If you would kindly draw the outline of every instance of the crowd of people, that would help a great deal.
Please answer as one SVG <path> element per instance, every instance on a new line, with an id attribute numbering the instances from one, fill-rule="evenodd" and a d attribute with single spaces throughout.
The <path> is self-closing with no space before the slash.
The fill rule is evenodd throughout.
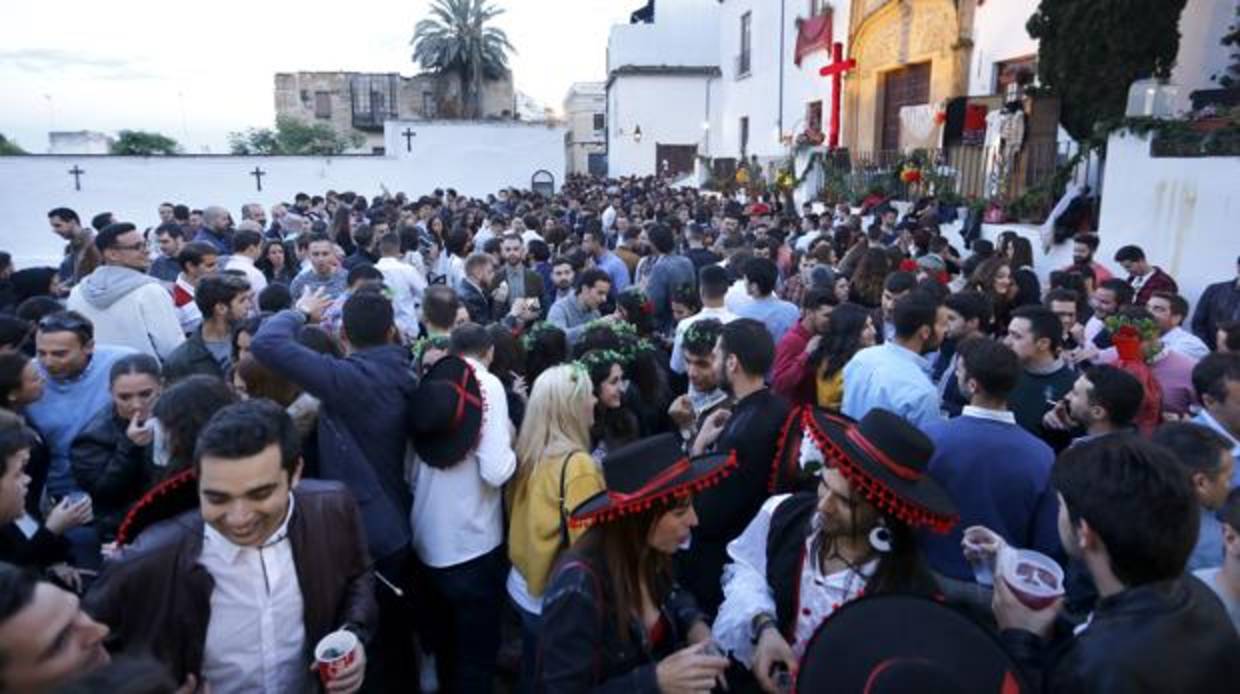
<path id="1" fill-rule="evenodd" d="M 1191 309 L 1174 279 L 1131 244 L 1101 263 L 1097 234 L 1078 234 L 1070 267 L 1037 273 L 1030 241 L 1013 231 L 962 247 L 935 201 L 799 206 L 769 193 L 721 195 L 647 179 L 570 178 L 552 197 L 509 188 L 480 199 L 441 190 L 419 197 L 328 191 L 265 207 L 163 204 L 140 224 L 63 207 L 48 212 L 49 229 L 67 244 L 61 266 L 18 268 L 0 252 L 0 690 L 18 692 L 444 692 L 971 691 L 1040 692 L 1231 691 L 1240 673 L 1240 276 L 1212 284 Z M 1014 574 L 1027 579 L 1051 591 L 1037 600 Z"/>

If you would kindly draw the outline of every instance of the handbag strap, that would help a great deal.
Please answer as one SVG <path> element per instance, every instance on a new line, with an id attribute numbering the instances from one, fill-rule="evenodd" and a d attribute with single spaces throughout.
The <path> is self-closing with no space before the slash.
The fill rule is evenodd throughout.
<path id="1" fill-rule="evenodd" d="M 566 476 L 567 464 L 576 451 L 570 451 L 563 459 L 560 472 L 559 499 L 560 529 L 560 538 L 562 547 L 568 547 L 571 543 L 568 528 L 569 516 L 569 512 L 566 506 L 567 501 L 566 496 Z"/>

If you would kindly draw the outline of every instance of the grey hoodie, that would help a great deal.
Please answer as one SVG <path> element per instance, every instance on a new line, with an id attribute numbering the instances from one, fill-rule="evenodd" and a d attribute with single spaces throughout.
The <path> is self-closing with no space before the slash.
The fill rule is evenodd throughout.
<path id="1" fill-rule="evenodd" d="M 127 267 L 107 265 L 101 266 L 82 280 L 81 285 L 84 300 L 97 309 L 104 310 L 111 306 L 126 295 L 144 285 L 157 282 L 154 278 Z"/>

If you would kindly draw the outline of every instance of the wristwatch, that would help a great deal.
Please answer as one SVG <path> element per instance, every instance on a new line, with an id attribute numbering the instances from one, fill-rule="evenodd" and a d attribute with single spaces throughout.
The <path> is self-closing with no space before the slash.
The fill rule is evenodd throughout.
<path id="1" fill-rule="evenodd" d="M 756 615 L 751 621 L 751 641 L 754 645 L 759 641 L 764 631 L 768 628 L 775 628 L 777 625 L 775 617 L 768 613 L 763 612 Z"/>

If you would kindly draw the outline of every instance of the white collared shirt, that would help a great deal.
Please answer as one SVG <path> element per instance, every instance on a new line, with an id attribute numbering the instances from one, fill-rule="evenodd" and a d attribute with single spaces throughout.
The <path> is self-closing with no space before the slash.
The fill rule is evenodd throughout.
<path id="1" fill-rule="evenodd" d="M 242 547 L 233 543 L 209 525 L 205 525 L 203 549 L 200 562 L 212 576 L 215 585 L 210 600 L 211 613 L 204 650 L 202 676 L 216 693 L 261 692 L 267 694 L 282 694 L 306 691 L 310 664 L 306 658 L 302 595 L 290 544 L 287 538 L 289 520 L 293 514 L 294 502 L 290 494 L 288 511 L 283 523 L 261 547 Z"/>
<path id="2" fill-rule="evenodd" d="M 777 508 L 791 496 L 786 494 L 770 497 L 743 532 L 726 546 L 730 563 L 725 565 L 722 579 L 724 599 L 712 628 L 712 636 L 722 649 L 747 667 L 752 667 L 755 654 L 751 628 L 754 617 L 761 613 L 776 614 L 773 590 L 767 582 L 767 550 L 771 521 Z M 803 654 L 814 632 L 839 606 L 857 598 L 877 569 L 877 560 L 871 560 L 855 569 L 847 569 L 824 575 L 818 562 L 812 560 L 817 554 L 816 540 L 820 534 L 819 520 L 817 515 L 804 542 L 798 589 L 798 608 L 793 642 L 789 644 L 798 658 Z"/>
<path id="3" fill-rule="evenodd" d="M 968 416 L 1015 425 L 1016 421 L 1014 413 L 1009 410 L 996 410 L 966 405 L 961 411 L 962 416 Z"/>

